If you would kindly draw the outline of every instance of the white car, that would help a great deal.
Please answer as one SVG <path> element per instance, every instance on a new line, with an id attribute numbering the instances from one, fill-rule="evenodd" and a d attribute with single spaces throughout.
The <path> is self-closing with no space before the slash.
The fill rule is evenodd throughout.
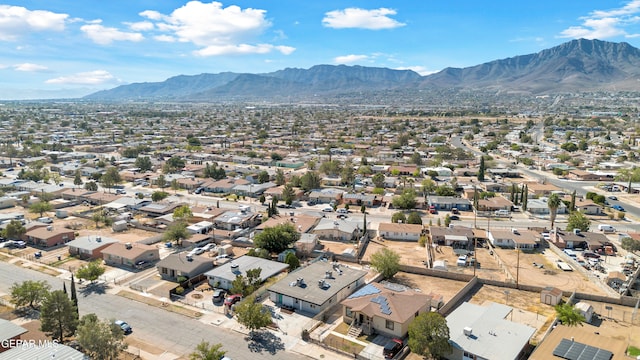
<path id="1" fill-rule="evenodd" d="M 204 248 L 200 247 L 198 247 L 194 248 L 191 252 L 192 254 L 199 255 L 205 252 Z"/>
<path id="2" fill-rule="evenodd" d="M 214 243 L 209 243 L 202 247 L 203 250 L 205 251 L 209 251 L 216 248 L 218 246 Z"/>
<path id="3" fill-rule="evenodd" d="M 321 210 L 324 212 L 333 212 L 333 208 L 331 207 L 326 207 Z"/>

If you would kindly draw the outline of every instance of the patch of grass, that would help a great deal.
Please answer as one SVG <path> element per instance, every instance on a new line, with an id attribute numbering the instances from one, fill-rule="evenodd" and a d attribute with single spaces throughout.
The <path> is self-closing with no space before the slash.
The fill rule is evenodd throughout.
<path id="1" fill-rule="evenodd" d="M 339 324 L 333 331 L 346 335 L 347 335 L 348 329 L 349 329 L 349 325 L 343 322 Z"/>
<path id="2" fill-rule="evenodd" d="M 627 350 L 627 354 L 632 357 L 640 355 L 640 348 L 638 348 L 634 346 L 629 346 Z"/>

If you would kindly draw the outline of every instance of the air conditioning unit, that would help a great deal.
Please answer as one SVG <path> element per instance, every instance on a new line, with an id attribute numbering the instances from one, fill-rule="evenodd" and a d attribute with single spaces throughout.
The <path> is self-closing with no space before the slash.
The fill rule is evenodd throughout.
<path id="1" fill-rule="evenodd" d="M 464 327 L 463 330 L 463 334 L 466 336 L 471 336 L 472 334 L 472 328 L 470 327 Z"/>

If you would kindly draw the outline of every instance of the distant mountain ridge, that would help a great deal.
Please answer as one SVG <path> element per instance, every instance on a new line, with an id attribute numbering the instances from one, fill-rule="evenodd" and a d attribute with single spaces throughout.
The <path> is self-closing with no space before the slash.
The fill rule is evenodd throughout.
<path id="1" fill-rule="evenodd" d="M 476 89 L 534 94 L 597 90 L 640 90 L 640 50 L 626 43 L 616 43 L 597 40 L 578 39 L 536 53 L 498 60 L 466 68 L 447 68 L 435 74 L 421 76 L 414 71 L 360 66 L 332 65 L 317 65 L 308 69 L 288 68 L 270 73 L 258 74 L 223 72 L 218 74 L 182 75 L 170 78 L 162 82 L 129 84 L 91 94 L 83 99 L 99 101 L 152 100 L 197 101 L 238 100 L 260 100 L 267 101 L 279 98 L 296 98 L 389 90 L 416 90 L 454 88 L 471 90 Z"/>

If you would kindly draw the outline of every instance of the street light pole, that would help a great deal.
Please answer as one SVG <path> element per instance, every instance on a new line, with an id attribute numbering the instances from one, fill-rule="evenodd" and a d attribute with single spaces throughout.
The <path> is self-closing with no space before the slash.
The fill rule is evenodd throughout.
<path id="1" fill-rule="evenodd" d="M 516 288 L 519 289 L 519 268 L 520 252 L 519 248 L 518 243 L 514 241 L 514 242 L 516 245 L 517 258 L 516 271 Z"/>

